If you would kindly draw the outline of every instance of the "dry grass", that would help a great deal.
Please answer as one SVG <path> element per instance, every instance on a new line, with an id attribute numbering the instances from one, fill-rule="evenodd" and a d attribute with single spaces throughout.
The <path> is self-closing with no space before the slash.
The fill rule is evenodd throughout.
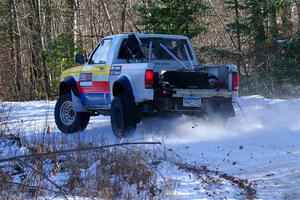
<path id="1" fill-rule="evenodd" d="M 144 150 L 146 149 L 134 148 L 129 150 L 121 147 L 117 147 L 109 150 L 110 151 L 102 151 L 98 153 L 91 153 L 87 155 L 77 155 L 74 157 L 68 159 L 63 168 L 71 172 L 66 185 L 65 185 L 68 190 L 75 195 L 82 195 L 91 197 L 100 197 L 106 199 L 114 199 L 118 198 L 125 199 L 142 198 L 143 196 L 152 197 L 159 196 L 161 192 L 159 188 L 157 188 L 157 167 L 151 163 L 152 157 Z"/>
<path id="2" fill-rule="evenodd" d="M 88 197 L 91 198 L 116 199 L 125 199 L 159 198 L 164 194 L 161 188 L 169 188 L 165 186 L 158 186 L 158 179 L 160 175 L 157 173 L 158 167 L 156 160 L 156 156 L 151 153 L 151 149 L 146 149 L 146 147 L 140 146 L 127 148 L 121 147 L 116 147 L 94 152 L 79 153 L 77 152 L 58 156 L 36 157 L 32 159 L 28 159 L 21 162 L 7 163 L 6 170 L 0 172 L 1 180 L 5 180 L 0 187 L 0 195 L 9 198 L 14 192 L 22 192 L 26 198 L 36 198 L 49 195 L 51 196 L 56 193 L 62 196 L 67 195 Z M 36 141 L 34 147 L 28 148 L 31 153 L 38 153 L 51 152 L 53 148 L 60 149 L 53 144 L 51 148 L 44 146 Z M 23 186 L 7 184 L 17 177 L 21 180 L 18 182 Z M 85 144 L 79 141 L 77 147 L 88 147 L 90 144 Z M 17 166 L 22 170 L 11 170 Z M 57 192 L 47 191 L 49 189 Z"/>

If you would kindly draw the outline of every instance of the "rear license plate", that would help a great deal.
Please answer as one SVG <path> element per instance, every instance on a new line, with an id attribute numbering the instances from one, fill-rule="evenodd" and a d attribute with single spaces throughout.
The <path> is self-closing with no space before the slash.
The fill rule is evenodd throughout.
<path id="1" fill-rule="evenodd" d="M 201 99 L 200 97 L 186 96 L 188 97 L 183 97 L 183 106 L 186 107 L 201 107 Z"/>

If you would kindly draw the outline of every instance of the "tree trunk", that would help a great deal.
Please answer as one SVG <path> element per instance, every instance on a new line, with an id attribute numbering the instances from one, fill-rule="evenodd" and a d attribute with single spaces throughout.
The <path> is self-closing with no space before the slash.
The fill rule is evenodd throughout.
<path id="1" fill-rule="evenodd" d="M 259 48 L 265 40 L 266 38 L 265 28 L 264 23 L 264 19 L 265 15 L 264 10 L 264 4 L 260 2 L 253 1 L 252 0 L 250 4 L 251 10 L 251 24 L 254 31 L 255 29 L 254 36 L 255 44 L 256 48 Z"/>
<path id="2" fill-rule="evenodd" d="M 111 34 L 114 34 L 114 29 L 111 19 L 107 6 L 105 2 L 103 1 L 105 0 L 101 0 L 102 5 L 105 11 L 105 15 L 108 22 Z"/>
<path id="3" fill-rule="evenodd" d="M 51 0 L 44 0 L 45 4 L 45 47 L 48 52 L 49 50 L 49 46 L 52 40 L 51 38 L 52 28 L 51 29 L 52 21 L 52 14 L 50 2 L 49 1 Z"/>
<path id="4" fill-rule="evenodd" d="M 130 20 L 133 24 L 135 28 L 138 33 L 141 33 L 141 31 L 138 27 L 134 19 L 133 18 L 133 17 L 130 12 L 126 9 L 125 10 L 126 14 L 127 12 L 127 16 L 128 16 Z M 132 32 L 132 27 L 131 30 Z M 148 30 L 147 31 L 148 33 Z"/>
<path id="5" fill-rule="evenodd" d="M 8 13 L 8 27 L 7 25 L 8 31 L 7 29 L 9 36 L 9 49 L 10 61 L 12 65 L 11 65 L 15 70 L 16 71 L 16 67 L 14 64 L 15 57 L 14 44 L 14 38 L 13 21 L 14 21 L 12 9 L 12 4 L 11 6 L 12 1 L 10 0 L 7 1 Z M 13 96 L 17 96 L 18 92 L 16 80 L 16 78 L 15 78 L 11 81 L 14 81 L 14 84 L 11 85 Z M 3 81 L 3 83 L 1 84 L 8 82 L 5 80 L 3 80 L 5 75 L 5 69 L 4 71 L 3 69 L 4 73 L 2 74 L 1 72 L 1 78 Z M 2 82 L 1 79 L 0 82 Z M 3 31 L 6 29 L 2 30 Z M 2 36 L 1 39 L 2 41 Z M 3 76 L 3 79 L 2 77 Z M 4 92 L 5 94 L 5 91 Z"/>
<path id="6" fill-rule="evenodd" d="M 290 34 L 292 31 L 292 27 L 293 27 L 291 19 L 292 15 L 292 5 L 291 7 L 292 3 L 291 0 L 286 0 L 286 2 L 285 2 L 283 7 L 283 11 L 281 15 L 282 23 L 283 32 L 287 34 Z"/>
<path id="7" fill-rule="evenodd" d="M 276 8 L 275 6 L 271 1 L 269 17 L 270 21 L 270 32 L 273 39 L 279 38 L 278 37 L 278 28 L 277 17 Z"/>
<path id="8" fill-rule="evenodd" d="M 241 52 L 241 38 L 240 23 L 239 7 L 239 5 L 238 0 L 235 0 L 235 12 L 236 24 L 236 28 L 237 42 L 237 46 L 239 51 Z"/>
<path id="9" fill-rule="evenodd" d="M 16 10 L 16 1 L 14 0 L 7 0 L 10 2 L 11 10 L 11 16 L 13 28 L 11 29 L 13 30 L 14 46 L 15 54 L 14 52 L 15 58 L 15 78 L 17 89 L 18 95 L 24 95 L 23 92 L 23 85 L 24 81 L 22 65 L 21 53 L 21 49 L 20 34 L 19 27 Z"/>
<path id="10" fill-rule="evenodd" d="M 35 57 L 35 64 L 36 68 L 42 67 L 42 77 L 41 77 L 43 80 L 43 88 L 47 98 L 50 92 L 50 86 L 48 74 L 48 70 L 44 58 L 43 60 L 44 50 L 42 42 L 41 28 L 40 13 L 40 4 L 39 0 L 32 0 L 32 4 L 34 12 L 33 25 L 34 29 L 33 38 L 33 45 Z"/>
<path id="11" fill-rule="evenodd" d="M 70 44 L 69 49 L 69 58 L 73 58 L 74 56 L 75 47 L 74 38 L 74 28 L 75 10 L 75 0 L 66 0 L 67 12 L 65 15 L 66 15 L 66 19 L 64 26 L 65 24 L 65 33 L 66 33 Z"/>
<path id="12" fill-rule="evenodd" d="M 122 7 L 121 18 L 121 32 L 125 32 L 126 18 L 127 1 L 128 0 L 122 0 L 121 3 Z"/>
<path id="13" fill-rule="evenodd" d="M 74 21 L 74 40 L 75 48 L 83 48 L 82 31 L 81 33 L 80 22 L 80 10 L 79 6 L 80 4 L 80 0 L 75 0 L 75 4 Z"/>
<path id="14" fill-rule="evenodd" d="M 300 0 L 295 0 L 297 10 L 298 18 L 298 30 L 300 30 Z"/>
<path id="15" fill-rule="evenodd" d="M 51 53 L 50 52 L 50 45 L 52 41 L 52 36 L 51 38 L 52 30 L 52 12 L 51 7 L 50 0 L 44 0 L 45 6 L 45 42 L 44 47 L 47 54 Z M 49 80 L 49 92 L 51 89 L 50 90 L 51 79 L 51 75 L 48 68 L 46 61 L 44 60 L 45 69 L 44 73 L 46 73 L 46 75 L 44 78 Z M 47 85 L 46 86 L 47 88 Z"/>

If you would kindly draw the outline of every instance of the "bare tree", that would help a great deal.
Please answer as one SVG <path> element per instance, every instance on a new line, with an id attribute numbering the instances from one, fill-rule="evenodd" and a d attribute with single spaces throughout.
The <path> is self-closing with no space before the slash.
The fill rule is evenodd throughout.
<path id="1" fill-rule="evenodd" d="M 51 38 L 52 30 L 51 25 L 52 27 L 52 18 L 50 0 L 44 0 L 45 6 L 45 47 L 48 51 L 49 49 L 49 44 L 50 44 L 52 39 Z"/>
<path id="2" fill-rule="evenodd" d="M 66 20 L 64 25 L 65 27 L 65 31 L 68 37 L 70 44 L 70 48 L 69 55 L 71 59 L 74 55 L 74 28 L 75 10 L 75 0 L 66 0 L 67 12 L 65 14 L 65 20 Z"/>
<path id="3" fill-rule="evenodd" d="M 279 33 L 277 20 L 277 14 L 276 5 L 273 5 L 276 3 L 270 2 L 271 6 L 270 4 L 269 8 L 270 6 L 269 10 L 270 8 L 269 14 L 270 28 L 271 34 L 273 38 L 277 38 Z"/>
<path id="4" fill-rule="evenodd" d="M 20 34 L 19 26 L 16 11 L 16 1 L 14 0 L 8 0 L 10 6 L 11 14 L 12 27 L 11 31 L 12 37 L 14 41 L 14 46 L 15 66 L 15 80 L 17 88 L 17 91 L 18 95 L 22 95 L 23 89 L 22 83 L 24 83 L 24 79 L 22 69 L 21 49 Z"/>
<path id="5" fill-rule="evenodd" d="M 0 0 L 0 56 L 2 60 L 0 67 L 0 87 L 5 89 L 0 94 L 9 94 L 13 98 L 25 94 L 28 100 L 37 97 L 45 97 L 45 95 L 56 94 L 60 71 L 72 66 L 75 51 L 83 49 L 87 56 L 97 44 L 99 40 L 109 34 L 114 34 L 120 32 L 148 32 L 147 27 L 140 25 L 141 17 L 136 9 L 134 9 L 134 5 L 150 8 L 156 6 L 157 0 L 116 0 L 110 1 L 104 0 Z M 207 14 L 195 16 L 199 22 L 206 22 L 209 32 L 197 35 L 192 41 L 198 55 L 207 62 L 234 63 L 240 66 L 242 74 L 248 77 L 262 69 L 259 63 L 265 63 L 267 52 L 272 52 L 276 45 L 267 39 L 276 39 L 279 35 L 290 37 L 295 29 L 300 30 L 300 0 L 283 0 L 284 6 L 280 5 L 272 6 L 273 0 L 264 1 L 260 0 L 226 0 L 213 2 L 225 24 L 229 23 L 236 26 L 229 26 L 233 29 L 235 46 L 231 40 L 219 18 L 212 10 Z M 230 8 L 225 4 L 230 1 L 232 12 L 228 12 Z M 208 5 L 208 0 L 202 1 Z"/>
<path id="6" fill-rule="evenodd" d="M 104 0 L 101 0 L 102 5 L 104 9 L 106 18 L 108 22 L 109 26 L 109 27 L 111 34 L 114 34 L 115 33 L 111 18 L 111 17 L 108 10 L 106 3 L 105 4 Z"/>
<path id="7" fill-rule="evenodd" d="M 126 14 L 127 4 L 127 0 L 122 0 L 121 3 L 122 7 L 121 11 L 122 9 L 121 14 L 121 32 L 125 32 L 126 18 L 127 12 Z"/>
<path id="8" fill-rule="evenodd" d="M 286 0 L 285 2 L 284 0 L 284 5 L 283 10 L 281 15 L 282 23 L 283 32 L 289 34 L 292 32 L 293 25 L 291 20 L 292 16 L 292 1 L 290 0 Z"/>
<path id="9" fill-rule="evenodd" d="M 295 0 L 296 6 L 298 17 L 298 29 L 300 29 L 300 0 Z"/>
<path id="10" fill-rule="evenodd" d="M 34 12 L 33 23 L 34 31 L 33 35 L 33 39 L 35 59 L 35 64 L 36 68 L 42 68 L 42 70 L 37 69 L 41 72 L 43 80 L 43 87 L 46 97 L 50 92 L 50 85 L 49 81 L 48 70 L 44 58 L 43 60 L 44 51 L 44 47 L 42 41 L 42 36 L 40 12 L 40 0 L 32 0 L 31 4 Z"/>

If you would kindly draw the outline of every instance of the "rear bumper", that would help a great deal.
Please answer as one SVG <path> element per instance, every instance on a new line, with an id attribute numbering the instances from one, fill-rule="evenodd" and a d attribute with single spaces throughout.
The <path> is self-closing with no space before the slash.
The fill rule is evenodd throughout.
<path id="1" fill-rule="evenodd" d="M 235 92 L 224 89 L 181 89 L 171 88 L 168 90 L 158 88 L 155 92 L 154 100 L 145 102 L 141 105 L 142 109 L 142 113 L 153 113 L 178 112 L 183 113 L 181 112 L 198 113 L 206 113 L 211 111 L 221 113 L 225 113 L 229 116 L 233 116 L 235 115 L 232 103 L 234 101 L 233 97 Z M 189 96 L 197 97 L 201 98 L 201 107 L 187 107 L 183 106 L 183 101 L 184 97 L 188 97 Z"/>
<path id="2" fill-rule="evenodd" d="M 173 89 L 173 92 L 172 97 L 178 97 L 191 96 L 195 96 L 203 98 L 221 97 L 226 98 L 232 98 L 234 92 L 223 89 L 215 90 L 217 89 Z"/>
<path id="3" fill-rule="evenodd" d="M 173 97 L 169 99 L 169 106 L 165 106 L 165 111 L 176 112 L 200 112 L 204 113 L 211 112 L 216 112 L 224 114 L 229 116 L 230 117 L 235 116 L 235 114 L 232 103 L 232 99 L 231 98 L 217 97 L 212 97 L 208 98 L 206 97 L 201 97 L 201 107 L 184 107 L 183 104 L 183 97 Z"/>
<path id="4" fill-rule="evenodd" d="M 194 96 L 204 98 L 212 98 L 216 97 L 227 98 L 225 99 L 231 98 L 232 100 L 232 102 L 236 102 L 238 97 L 238 91 L 230 91 L 226 89 L 173 89 L 172 96 L 173 97 L 179 97 L 190 96 Z"/>

